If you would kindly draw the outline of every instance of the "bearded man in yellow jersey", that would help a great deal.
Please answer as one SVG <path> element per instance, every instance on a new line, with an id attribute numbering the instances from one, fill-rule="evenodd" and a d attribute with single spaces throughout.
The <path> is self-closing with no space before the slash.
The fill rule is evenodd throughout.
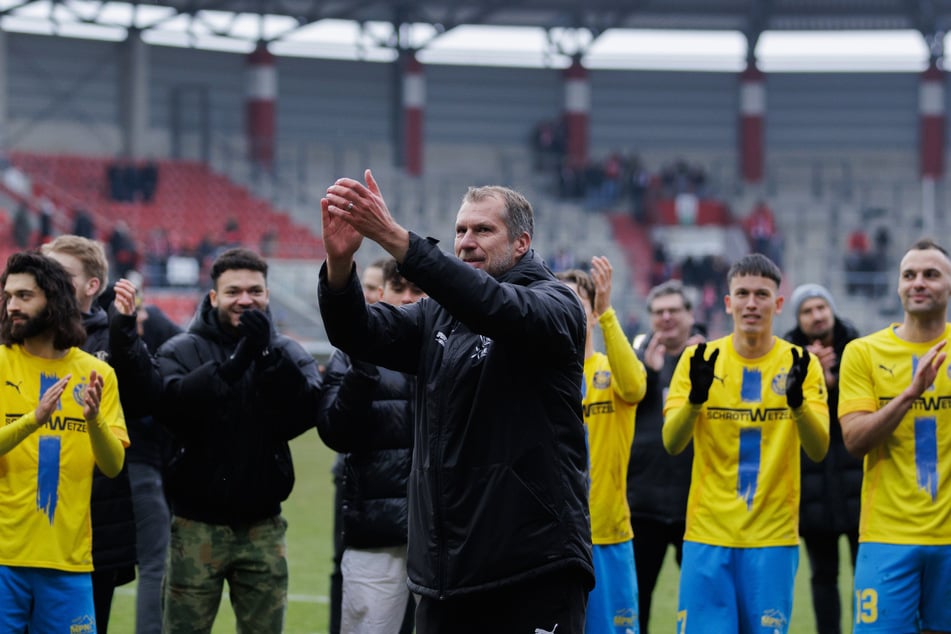
<path id="1" fill-rule="evenodd" d="M 685 350 L 674 372 L 664 410 L 663 440 L 666 450 L 676 455 L 693 439 L 694 457 L 687 511 L 678 611 L 678 633 L 736 632 L 750 634 L 766 631 L 778 634 L 788 632 L 799 551 L 800 446 L 811 460 L 822 460 L 829 445 L 829 418 L 823 372 L 816 356 L 773 335 L 773 318 L 781 310 L 784 298 L 778 293 L 782 275 L 776 264 L 761 254 L 752 254 L 739 259 L 728 272 L 729 294 L 725 298 L 726 311 L 734 318 L 732 334 Z"/>
<path id="2" fill-rule="evenodd" d="M 584 630 L 586 634 L 639 634 L 637 582 L 632 541 L 633 537 L 626 488 L 630 449 L 634 435 L 636 408 L 646 393 L 646 371 L 626 337 L 611 303 L 612 268 L 608 259 L 601 255 L 591 259 L 591 274 L 575 268 L 556 275 L 578 294 L 585 311 L 587 324 L 582 399 L 591 473 L 589 499 L 596 586 L 589 594 Z M 594 330 L 600 324 L 606 353 L 595 352 Z"/>
<path id="3" fill-rule="evenodd" d="M 855 574 L 854 610 L 856 634 L 881 633 L 895 634 L 951 632 L 951 422 L 951 370 L 947 363 L 947 345 L 951 332 L 946 316 L 951 292 L 951 263 L 946 250 L 928 238 L 914 244 L 901 260 L 898 293 L 904 309 L 904 320 L 849 343 L 844 352 L 840 372 L 839 417 L 846 447 L 856 456 L 865 456 L 858 552 Z"/>
<path id="4" fill-rule="evenodd" d="M 122 469 L 128 439 L 114 371 L 109 365 L 77 348 L 86 340 L 71 277 L 57 261 L 37 253 L 16 253 L 10 257 L 0 280 L 4 299 L 0 314 L 0 375 L 4 382 L 0 404 L 5 423 L 0 429 L 0 632 L 58 633 L 63 632 L 96 632 L 91 575 L 93 567 L 90 503 L 94 464 L 108 477 L 115 477 Z"/>

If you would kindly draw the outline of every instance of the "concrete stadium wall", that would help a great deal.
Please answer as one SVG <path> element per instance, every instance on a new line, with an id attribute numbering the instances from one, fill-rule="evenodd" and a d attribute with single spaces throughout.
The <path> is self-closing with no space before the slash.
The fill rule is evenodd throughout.
<path id="1" fill-rule="evenodd" d="M 18 148 L 114 153 L 119 149 L 118 64 L 122 43 L 9 33 L 6 64 L 8 72 L 8 144 Z M 591 149 L 594 156 L 617 149 L 657 155 L 681 155 L 687 151 L 732 157 L 736 150 L 738 88 L 736 75 L 723 73 L 623 71 L 591 70 Z M 797 74 L 767 75 L 766 137 L 769 150 L 781 151 L 904 148 L 914 153 L 917 143 L 918 75 L 889 73 Z M 427 101 L 425 127 L 426 143 L 492 145 L 526 143 L 533 124 L 560 115 L 563 101 L 561 70 L 446 66 L 425 67 Z M 394 118 L 391 112 L 392 67 L 388 64 L 293 58 L 278 58 L 278 135 L 280 144 L 390 143 Z M 186 131 L 197 127 L 197 91 L 204 91 L 208 99 L 211 133 L 215 141 L 242 142 L 244 122 L 245 56 L 236 54 L 154 46 L 149 48 L 151 154 L 168 154 L 173 94 L 183 92 L 183 124 Z"/>

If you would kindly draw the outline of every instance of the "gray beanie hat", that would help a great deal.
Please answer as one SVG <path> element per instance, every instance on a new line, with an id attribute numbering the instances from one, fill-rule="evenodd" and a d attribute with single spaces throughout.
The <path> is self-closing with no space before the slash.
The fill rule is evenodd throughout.
<path id="1" fill-rule="evenodd" d="M 812 283 L 797 286 L 792 294 L 791 299 L 794 316 L 798 317 L 802 303 L 809 299 L 816 298 L 821 298 L 828 304 L 833 314 L 837 314 L 837 310 L 830 292 L 824 287 L 818 284 Z"/>

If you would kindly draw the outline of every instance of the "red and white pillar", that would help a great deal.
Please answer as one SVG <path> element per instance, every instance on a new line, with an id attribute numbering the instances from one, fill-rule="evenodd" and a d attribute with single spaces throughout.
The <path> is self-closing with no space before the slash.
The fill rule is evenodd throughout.
<path id="1" fill-rule="evenodd" d="M 766 107 L 765 75 L 756 67 L 755 62 L 751 61 L 740 75 L 739 98 L 739 133 L 738 138 L 741 174 L 744 181 L 749 184 L 761 184 L 764 173 L 764 120 Z"/>
<path id="2" fill-rule="evenodd" d="M 404 152 L 403 160 L 407 174 L 414 176 L 420 176 L 423 171 L 423 135 L 425 100 L 425 78 L 423 72 L 423 67 L 412 51 L 405 51 L 402 68 L 403 76 L 402 99 L 404 132 L 403 136 Z"/>
<path id="3" fill-rule="evenodd" d="M 946 117 L 945 96 L 945 73 L 941 71 L 933 60 L 926 71 L 922 72 L 919 91 L 920 133 L 920 171 L 922 178 L 940 179 L 943 175 L 944 167 Z"/>
<path id="4" fill-rule="evenodd" d="M 268 51 L 266 43 L 260 41 L 254 51 L 247 56 L 246 133 L 248 143 L 250 160 L 257 165 L 271 171 L 273 167 L 275 148 L 277 83 L 277 74 L 274 56 Z"/>
<path id="5" fill-rule="evenodd" d="M 919 89 L 920 137 L 920 171 L 922 183 L 922 229 L 927 234 L 934 232 L 937 203 L 936 198 L 936 181 L 943 177 L 944 167 L 946 116 L 945 95 L 945 74 L 937 65 L 933 59 L 927 69 L 922 73 Z"/>
<path id="6" fill-rule="evenodd" d="M 576 56 L 569 67 L 564 71 L 564 93 L 565 97 L 564 114 L 564 120 L 566 143 L 566 156 L 570 164 L 579 167 L 585 165 L 588 159 L 589 125 L 591 101 L 591 90 L 587 71 L 581 63 L 580 58 Z"/>

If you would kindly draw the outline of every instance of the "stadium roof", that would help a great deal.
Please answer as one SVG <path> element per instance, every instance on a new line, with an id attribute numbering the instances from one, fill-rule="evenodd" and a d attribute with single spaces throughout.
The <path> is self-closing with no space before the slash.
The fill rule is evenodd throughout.
<path id="1" fill-rule="evenodd" d="M 124 3 L 87 0 L 2 0 L 0 4 L 0 16 L 23 14 L 41 15 L 45 12 L 54 23 L 68 13 L 86 23 L 99 23 L 117 5 L 131 5 L 134 11 L 163 8 L 167 14 L 154 20 L 154 27 L 176 17 L 204 21 L 208 12 L 280 16 L 293 20 L 300 27 L 327 19 L 399 23 L 427 23 L 446 31 L 461 25 L 530 26 L 546 28 L 585 28 L 596 34 L 612 28 L 710 30 L 733 30 L 755 35 L 767 30 L 857 30 L 912 29 L 927 34 L 947 31 L 951 21 L 951 0 L 326 0 L 155 0 Z M 236 16 L 233 22 L 214 26 L 220 35 L 228 35 L 230 27 L 239 20 Z"/>
<path id="2" fill-rule="evenodd" d="M 258 40 L 273 43 L 273 53 L 335 58 L 346 47 L 356 59 L 381 60 L 380 52 L 404 48 L 426 51 L 471 26 L 523 27 L 523 31 L 511 31 L 480 36 L 484 49 L 496 41 L 542 38 L 543 66 L 559 56 L 585 54 L 604 42 L 606 34 L 658 31 L 708 32 L 710 37 L 733 38 L 741 58 L 755 49 L 762 33 L 902 31 L 924 35 L 925 56 L 942 57 L 945 36 L 951 26 L 951 0 L 133 0 L 125 2 L 90 0 L 0 0 L 0 24 L 5 30 L 122 41 L 130 28 L 138 29 L 149 43 L 249 51 Z M 536 35 L 526 35 L 524 27 L 534 27 Z M 879 55 L 887 56 L 887 46 L 879 46 Z"/>
<path id="3" fill-rule="evenodd" d="M 767 30 L 853 30 L 912 29 L 924 32 L 946 31 L 951 21 L 951 1 L 947 0 L 375 0 L 166 0 L 140 3 L 170 7 L 179 13 L 194 16 L 206 10 L 289 16 L 304 24 L 326 19 L 392 22 L 422 22 L 450 28 L 464 24 L 582 28 L 600 32 L 613 28 L 680 29 L 699 30 L 735 30 L 747 33 L 757 33 Z"/>

